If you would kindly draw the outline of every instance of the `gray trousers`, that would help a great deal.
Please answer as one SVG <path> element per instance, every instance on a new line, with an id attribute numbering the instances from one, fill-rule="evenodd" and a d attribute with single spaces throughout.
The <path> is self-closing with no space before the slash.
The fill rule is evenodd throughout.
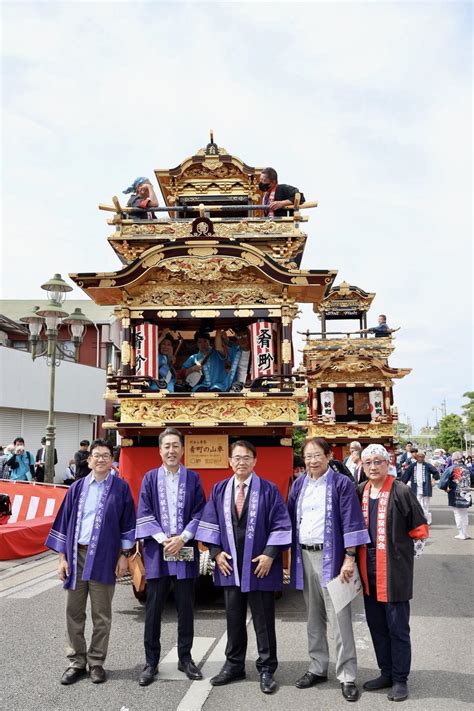
<path id="1" fill-rule="evenodd" d="M 82 581 L 82 573 L 87 550 L 78 548 L 78 559 L 77 582 L 75 590 L 67 590 L 66 611 L 66 654 L 71 667 L 78 668 L 86 668 L 86 661 L 90 666 L 103 666 L 107 652 L 111 626 L 112 612 L 112 601 L 116 586 L 93 581 Z M 87 596 L 90 596 L 92 623 L 92 634 L 91 641 L 88 651 L 84 634 L 86 618 Z"/>
<path id="2" fill-rule="evenodd" d="M 329 650 L 327 638 L 327 623 L 329 622 L 334 637 L 336 648 L 336 676 L 340 682 L 350 682 L 356 679 L 357 666 L 356 651 L 352 625 L 351 604 L 348 605 L 336 615 L 329 593 L 321 584 L 322 576 L 322 551 L 310 551 L 302 550 L 302 557 L 304 577 L 304 595 L 308 616 L 307 628 L 310 663 L 308 671 L 317 675 L 326 676 L 328 671 L 329 657 Z"/>

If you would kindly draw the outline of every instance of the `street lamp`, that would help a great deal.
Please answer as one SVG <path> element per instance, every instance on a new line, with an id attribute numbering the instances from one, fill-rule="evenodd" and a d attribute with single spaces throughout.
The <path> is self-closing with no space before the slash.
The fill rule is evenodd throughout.
<path id="1" fill-rule="evenodd" d="M 49 293 L 50 299 L 45 306 L 41 308 L 37 306 L 30 312 L 21 317 L 20 321 L 28 324 L 30 335 L 31 350 L 33 360 L 39 357 L 45 356 L 47 364 L 50 368 L 50 383 L 48 421 L 46 432 L 46 449 L 45 482 L 52 483 L 54 482 L 55 419 L 54 407 L 56 366 L 60 366 L 61 359 L 71 356 L 61 345 L 58 341 L 58 329 L 61 324 L 68 324 L 71 332 L 74 345 L 74 357 L 77 362 L 79 351 L 79 346 L 82 341 L 85 325 L 92 322 L 77 307 L 71 315 L 62 307 L 67 293 L 73 290 L 62 278 L 60 274 L 55 274 L 51 279 L 40 287 Z M 46 342 L 43 348 L 38 351 L 38 341 L 44 324 L 46 328 Z"/>

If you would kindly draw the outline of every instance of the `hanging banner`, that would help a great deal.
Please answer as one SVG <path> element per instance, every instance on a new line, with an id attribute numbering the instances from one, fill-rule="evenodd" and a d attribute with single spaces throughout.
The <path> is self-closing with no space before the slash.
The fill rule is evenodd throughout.
<path id="1" fill-rule="evenodd" d="M 135 326 L 135 374 L 138 376 L 148 376 L 158 380 L 158 327 L 156 324 L 144 323 Z"/>
<path id="2" fill-rule="evenodd" d="M 321 396 L 322 416 L 331 420 L 335 420 L 336 416 L 335 407 L 335 397 L 333 391 L 322 391 Z"/>
<path id="3" fill-rule="evenodd" d="M 259 321 L 250 325 L 252 360 L 252 379 L 273 375 L 275 371 L 275 363 L 274 352 L 275 334 L 272 322 L 263 321 Z"/>
<path id="4" fill-rule="evenodd" d="M 382 391 L 378 390 L 374 390 L 369 392 L 370 409 L 371 419 L 374 420 L 384 415 L 383 396 Z"/>

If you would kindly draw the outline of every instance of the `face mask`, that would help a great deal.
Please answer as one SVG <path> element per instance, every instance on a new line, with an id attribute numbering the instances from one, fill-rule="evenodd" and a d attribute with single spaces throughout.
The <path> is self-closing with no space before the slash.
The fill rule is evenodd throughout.
<path id="1" fill-rule="evenodd" d="M 269 190 L 271 186 L 271 184 L 269 183 L 259 182 L 258 186 L 260 191 L 265 192 Z"/>

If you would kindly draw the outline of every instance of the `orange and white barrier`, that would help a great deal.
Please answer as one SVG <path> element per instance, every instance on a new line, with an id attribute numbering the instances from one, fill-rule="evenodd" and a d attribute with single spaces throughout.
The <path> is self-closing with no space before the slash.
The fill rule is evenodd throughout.
<path id="1" fill-rule="evenodd" d="M 59 508 L 69 487 L 39 483 L 4 480 L 0 480 L 0 493 L 8 494 L 11 500 L 12 514 L 3 525 L 0 525 L 0 560 L 10 560 L 34 555 L 46 550 L 44 543 Z"/>

